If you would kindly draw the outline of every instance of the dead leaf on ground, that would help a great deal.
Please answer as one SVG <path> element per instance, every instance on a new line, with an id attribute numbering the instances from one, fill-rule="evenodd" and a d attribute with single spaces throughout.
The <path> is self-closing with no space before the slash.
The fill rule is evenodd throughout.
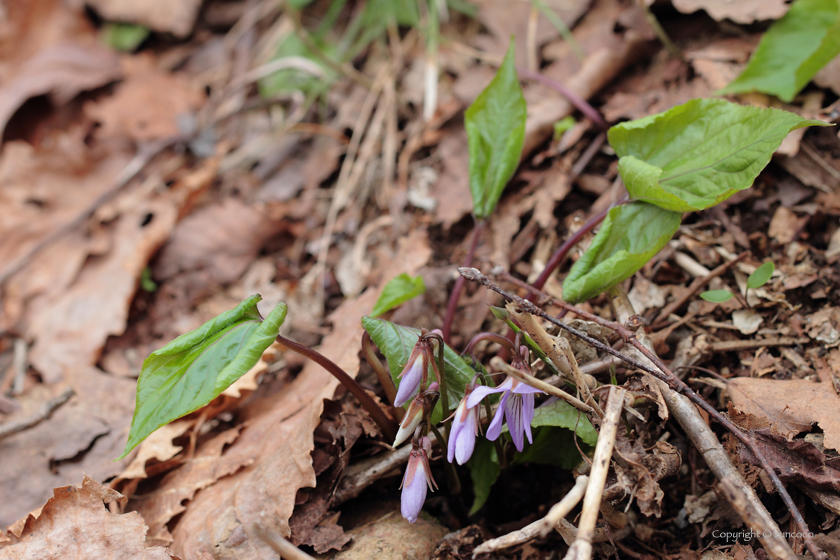
<path id="1" fill-rule="evenodd" d="M 81 487 L 71 486 L 56 488 L 53 497 L 36 513 L 30 514 L 15 525 L 15 530 L 5 536 L 11 537 L 11 544 L 0 545 L 0 556 L 5 560 L 44 560 L 58 558 L 65 560 L 88 560 L 96 558 L 107 558 L 117 560 L 168 560 L 173 557 L 163 547 L 147 547 L 145 541 L 146 527 L 142 518 L 137 513 L 119 514 L 110 513 L 102 504 L 125 502 L 125 497 L 85 476 Z"/>
<path id="2" fill-rule="evenodd" d="M 834 307 L 825 307 L 805 318 L 805 328 L 808 335 L 813 339 L 823 343 L 829 347 L 837 346 L 840 342 L 840 308 Z"/>
<path id="3" fill-rule="evenodd" d="M 94 368 L 68 369 L 66 382 L 75 389 L 76 395 L 49 418 L 33 428 L 0 441 L 0 496 L 14 496 L 14 500 L 0 500 L 0 525 L 8 524 L 26 513 L 44 504 L 55 487 L 70 483 L 86 474 L 96 480 L 103 481 L 120 473 L 133 459 L 134 453 L 119 461 L 113 459 L 120 456 L 126 440 L 133 412 L 135 381 L 108 375 Z M 36 407 L 49 396 L 31 396 L 31 406 Z M 20 413 L 25 415 L 28 409 L 24 408 Z"/>
<path id="4" fill-rule="evenodd" d="M 89 261 L 82 269 L 74 283 L 62 293 L 50 298 L 36 296 L 30 304 L 26 330 L 28 336 L 35 339 L 31 354 L 31 362 L 47 383 L 54 383 L 61 379 L 67 367 L 90 366 L 96 363 L 108 337 L 120 334 L 124 331 L 132 299 L 137 289 L 138 280 L 149 259 L 168 237 L 177 219 L 177 209 L 165 199 L 158 198 L 140 204 L 130 212 L 120 217 L 113 229 L 113 245 L 107 253 Z"/>
<path id="5" fill-rule="evenodd" d="M 443 161 L 443 167 L 438 180 L 433 189 L 433 195 L 437 203 L 435 207 L 436 219 L 440 221 L 446 230 L 473 210 L 473 203 L 469 185 L 469 178 L 467 140 L 465 131 L 459 130 L 444 137 L 438 147 L 438 151 Z"/>
<path id="6" fill-rule="evenodd" d="M 732 315 L 733 324 L 742 334 L 747 335 L 753 334 L 758 331 L 764 319 L 762 315 L 751 308 L 747 309 L 739 309 L 733 312 Z"/>
<path id="7" fill-rule="evenodd" d="M 192 114 L 201 104 L 205 97 L 185 75 L 168 72 L 158 67 L 154 58 L 150 54 L 122 58 L 125 79 L 117 88 L 114 94 L 102 100 L 86 104 L 85 111 L 90 118 L 101 123 L 102 127 L 96 134 L 101 138 L 127 137 L 140 141 L 148 141 L 176 136 L 179 132 L 178 116 Z"/>
<path id="8" fill-rule="evenodd" d="M 40 52 L 34 57 L 26 62 L 12 81 L 6 82 L 0 89 L 0 135 L 4 131 L 10 118 L 26 100 L 40 95 L 51 94 L 56 105 L 62 105 L 74 97 L 80 92 L 100 87 L 121 77 L 122 73 L 116 53 L 103 47 L 95 46 L 86 47 L 75 44 L 63 44 Z"/>
<path id="9" fill-rule="evenodd" d="M 735 378 L 729 380 L 729 398 L 742 411 L 768 420 L 776 431 L 790 440 L 798 433 L 809 431 L 814 423 L 819 424 L 825 435 L 825 447 L 837 450 L 840 446 L 840 419 L 836 413 L 840 408 L 840 398 L 829 384 L 798 379 L 792 380 L 780 380 L 761 378 Z"/>
<path id="10" fill-rule="evenodd" d="M 191 418 L 186 420 L 177 420 L 160 428 L 154 432 L 141 443 L 135 456 L 130 465 L 120 473 L 112 484 L 116 484 L 122 480 L 142 479 L 147 477 L 146 466 L 147 462 L 153 460 L 159 462 L 164 462 L 176 456 L 184 448 L 173 444 L 173 439 L 183 435 L 196 424 Z"/>
<path id="11" fill-rule="evenodd" d="M 673 6 L 683 13 L 692 13 L 698 10 L 704 10 L 714 19 L 718 21 L 728 19 L 740 24 L 750 24 L 756 21 L 773 20 L 780 19 L 787 11 L 790 5 L 784 0 L 739 0 L 735 1 L 727 0 L 673 0 Z"/>
<path id="12" fill-rule="evenodd" d="M 106 20 L 134 23 L 146 26 L 156 31 L 169 33 L 182 38 L 190 35 L 203 0 L 181 0 L 177 1 L 163 0 L 86 0 L 86 4 L 95 10 Z"/>
<path id="13" fill-rule="evenodd" d="M 374 517 L 370 522 L 350 531 L 353 541 L 348 549 L 337 554 L 334 560 L 368 560 L 372 558 L 379 560 L 425 560 L 432 557 L 438 542 L 447 533 L 447 529 L 436 520 L 423 515 L 413 524 L 406 523 L 399 514 L 399 502 L 380 502 L 374 505 L 379 513 L 379 517 Z"/>

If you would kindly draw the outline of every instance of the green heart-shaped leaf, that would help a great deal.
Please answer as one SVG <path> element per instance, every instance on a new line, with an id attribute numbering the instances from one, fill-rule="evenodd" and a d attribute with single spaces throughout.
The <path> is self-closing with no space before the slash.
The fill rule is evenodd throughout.
<path id="1" fill-rule="evenodd" d="M 643 202 L 634 202 L 611 209 L 589 248 L 573 266 L 563 284 L 563 298 L 572 304 L 584 301 L 614 286 L 634 274 L 667 243 L 680 227 L 682 214 L 663 209 Z"/>
<path id="2" fill-rule="evenodd" d="M 614 126 L 608 132 L 609 141 L 619 158 L 619 172 L 632 199 L 648 202 L 664 209 L 679 212 L 697 211 L 716 205 L 741 190 L 749 188 L 789 132 L 807 126 L 830 126 L 820 121 L 806 120 L 796 114 L 780 110 L 743 106 L 716 99 L 696 99 L 665 112 Z"/>
<path id="3" fill-rule="evenodd" d="M 775 264 L 771 261 L 767 261 L 760 266 L 751 274 L 749 276 L 747 280 L 747 289 L 756 289 L 765 285 L 771 277 L 775 269 Z"/>
<path id="4" fill-rule="evenodd" d="M 720 289 L 722 290 L 711 290 L 698 294 L 703 300 L 714 303 L 722 303 L 727 301 L 734 297 L 733 293 L 727 290 Z"/>
<path id="5" fill-rule="evenodd" d="M 144 362 L 138 380 L 135 410 L 123 457 L 157 429 L 206 405 L 256 364 L 264 351 L 275 339 L 287 313 L 287 306 L 283 303 L 278 304 L 264 321 L 260 316 L 256 306 L 262 297 L 255 294 L 230 311 L 225 312 L 196 329 L 177 338 L 162 348 L 150 354 Z"/>
<path id="6" fill-rule="evenodd" d="M 381 319 L 377 319 L 366 316 L 362 318 L 362 323 L 368 334 L 387 360 L 390 372 L 396 386 L 401 382 L 398 378 L 420 336 L 420 330 L 403 326 Z M 458 354 L 447 345 L 444 351 L 445 378 L 450 410 L 454 410 L 463 397 L 466 384 L 471 381 L 475 373 Z M 442 408 L 439 402 L 432 415 L 432 422 L 440 422 L 442 415 Z M 434 374 L 429 375 L 430 380 L 434 380 Z"/>

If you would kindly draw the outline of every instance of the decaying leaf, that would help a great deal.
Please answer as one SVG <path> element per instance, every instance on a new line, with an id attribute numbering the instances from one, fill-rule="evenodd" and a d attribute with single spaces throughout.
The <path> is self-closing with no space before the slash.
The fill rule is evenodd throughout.
<path id="1" fill-rule="evenodd" d="M 126 501 L 123 496 L 85 476 L 81 487 L 71 486 L 56 488 L 53 497 L 37 512 L 30 514 L 19 522 L 6 535 L 12 541 L 4 546 L 0 543 L 0 557 L 9 560 L 45 560 L 57 558 L 64 560 L 87 560 L 95 558 L 107 558 L 117 560 L 168 560 L 172 557 L 164 547 L 147 547 L 145 541 L 146 525 L 137 513 L 119 514 L 110 513 L 103 505 Z"/>
<path id="2" fill-rule="evenodd" d="M 825 446 L 835 450 L 840 449 L 840 419 L 837 414 L 840 398 L 829 384 L 800 379 L 780 380 L 761 378 L 735 378 L 728 381 L 730 399 L 742 411 L 767 420 L 776 431 L 790 440 L 799 433 L 809 431 L 816 422 L 825 434 Z"/>
<path id="3" fill-rule="evenodd" d="M 698 10 L 705 10 L 710 16 L 718 21 L 728 19 L 737 23 L 748 24 L 758 21 L 780 19 L 787 11 L 790 5 L 783 0 L 739 0 L 734 2 L 726 0 L 673 0 L 674 7 L 684 13 L 692 13 Z"/>
<path id="4" fill-rule="evenodd" d="M 135 23 L 147 26 L 156 31 L 171 33 L 179 37 L 185 37 L 191 32 L 199 10 L 202 4 L 202 0 L 185 0 L 174 2 L 162 0 L 87 0 L 87 4 L 97 11 L 102 17 L 108 20 Z"/>

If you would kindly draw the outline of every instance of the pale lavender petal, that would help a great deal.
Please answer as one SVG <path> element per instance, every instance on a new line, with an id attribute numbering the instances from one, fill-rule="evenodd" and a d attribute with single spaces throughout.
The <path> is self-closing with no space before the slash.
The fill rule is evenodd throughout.
<path id="1" fill-rule="evenodd" d="M 403 486 L 401 498 L 401 512 L 403 517 L 410 523 L 416 522 L 425 501 L 427 493 L 427 482 L 424 468 L 419 465 L 415 471 L 413 479 L 408 483 Z"/>
<path id="2" fill-rule="evenodd" d="M 523 433 L 524 429 L 522 423 L 522 404 L 523 397 L 515 394 L 506 402 L 505 409 L 507 419 L 507 423 L 510 435 L 517 450 L 521 452 L 524 448 L 524 442 Z"/>
<path id="3" fill-rule="evenodd" d="M 505 391 L 506 389 L 501 386 L 493 388 L 485 386 L 477 386 L 472 392 L 467 399 L 466 405 L 468 408 L 472 408 L 479 404 L 482 399 L 488 395 Z"/>
<path id="4" fill-rule="evenodd" d="M 532 394 L 522 395 L 523 404 L 522 409 L 522 418 L 524 426 L 525 435 L 527 436 L 529 443 L 533 444 L 531 425 L 534 415 L 534 397 Z"/>
<path id="5" fill-rule="evenodd" d="M 506 402 L 510 396 L 511 392 L 505 392 L 502 397 L 493 419 L 486 432 L 486 438 L 491 441 L 495 441 L 501 433 L 502 425 L 504 417 L 505 405 Z"/>
<path id="6" fill-rule="evenodd" d="M 512 389 L 512 392 L 519 394 L 535 394 L 537 393 L 544 394 L 544 391 L 533 387 L 521 381 L 517 386 Z"/>
<path id="7" fill-rule="evenodd" d="M 423 366 L 422 356 L 418 356 L 410 367 L 401 378 L 395 399 L 394 406 L 402 406 L 411 400 L 418 392 L 422 380 Z"/>
<path id="8" fill-rule="evenodd" d="M 411 416 L 407 414 L 406 415 L 401 423 L 393 445 L 395 448 L 414 435 L 415 430 L 423 418 L 423 410 L 419 407 L 414 407 L 418 409 L 416 413 Z M 412 408 L 409 408 L 409 412 L 411 412 Z"/>
<path id="9" fill-rule="evenodd" d="M 468 414 L 467 419 L 456 442 L 455 455 L 457 461 L 459 465 L 465 464 L 470 458 L 474 451 L 476 436 L 476 415 L 472 409 Z"/>
<path id="10" fill-rule="evenodd" d="M 451 464 L 455 458 L 457 441 L 459 436 L 467 425 L 458 421 L 460 415 L 456 412 L 455 419 L 452 424 L 447 447 L 447 459 Z"/>

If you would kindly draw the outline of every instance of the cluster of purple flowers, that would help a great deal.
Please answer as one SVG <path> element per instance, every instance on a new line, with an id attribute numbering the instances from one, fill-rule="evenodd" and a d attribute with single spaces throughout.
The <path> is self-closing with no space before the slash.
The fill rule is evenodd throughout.
<path id="1" fill-rule="evenodd" d="M 437 489 L 429 467 L 431 443 L 421 426 L 424 421 L 428 424 L 431 411 L 439 393 L 439 386 L 436 381 L 426 387 L 428 369 L 430 364 L 439 380 L 442 373 L 434 360 L 431 343 L 432 338 L 442 345 L 439 331 L 433 331 L 427 335 L 422 335 L 409 358 L 400 376 L 400 382 L 395 401 L 395 406 L 402 406 L 411 400 L 394 443 L 395 448 L 412 436 L 412 449 L 402 486 L 401 508 L 403 517 L 412 523 L 416 521 L 424 503 L 428 489 Z M 531 425 L 534 416 L 535 394 L 543 392 L 512 377 L 508 377 L 503 383 L 496 387 L 477 385 L 475 379 L 465 387 L 464 395 L 452 417 L 452 422 L 447 445 L 447 461 L 464 465 L 473 454 L 479 430 L 479 403 L 490 394 L 502 393 L 496 412 L 486 434 L 487 440 L 494 441 L 501 435 L 503 424 L 506 420 L 512 441 L 519 452 L 523 451 L 525 437 L 533 444 Z M 528 353 L 523 345 L 519 354 L 514 357 L 513 366 L 530 374 L 525 357 Z"/>

